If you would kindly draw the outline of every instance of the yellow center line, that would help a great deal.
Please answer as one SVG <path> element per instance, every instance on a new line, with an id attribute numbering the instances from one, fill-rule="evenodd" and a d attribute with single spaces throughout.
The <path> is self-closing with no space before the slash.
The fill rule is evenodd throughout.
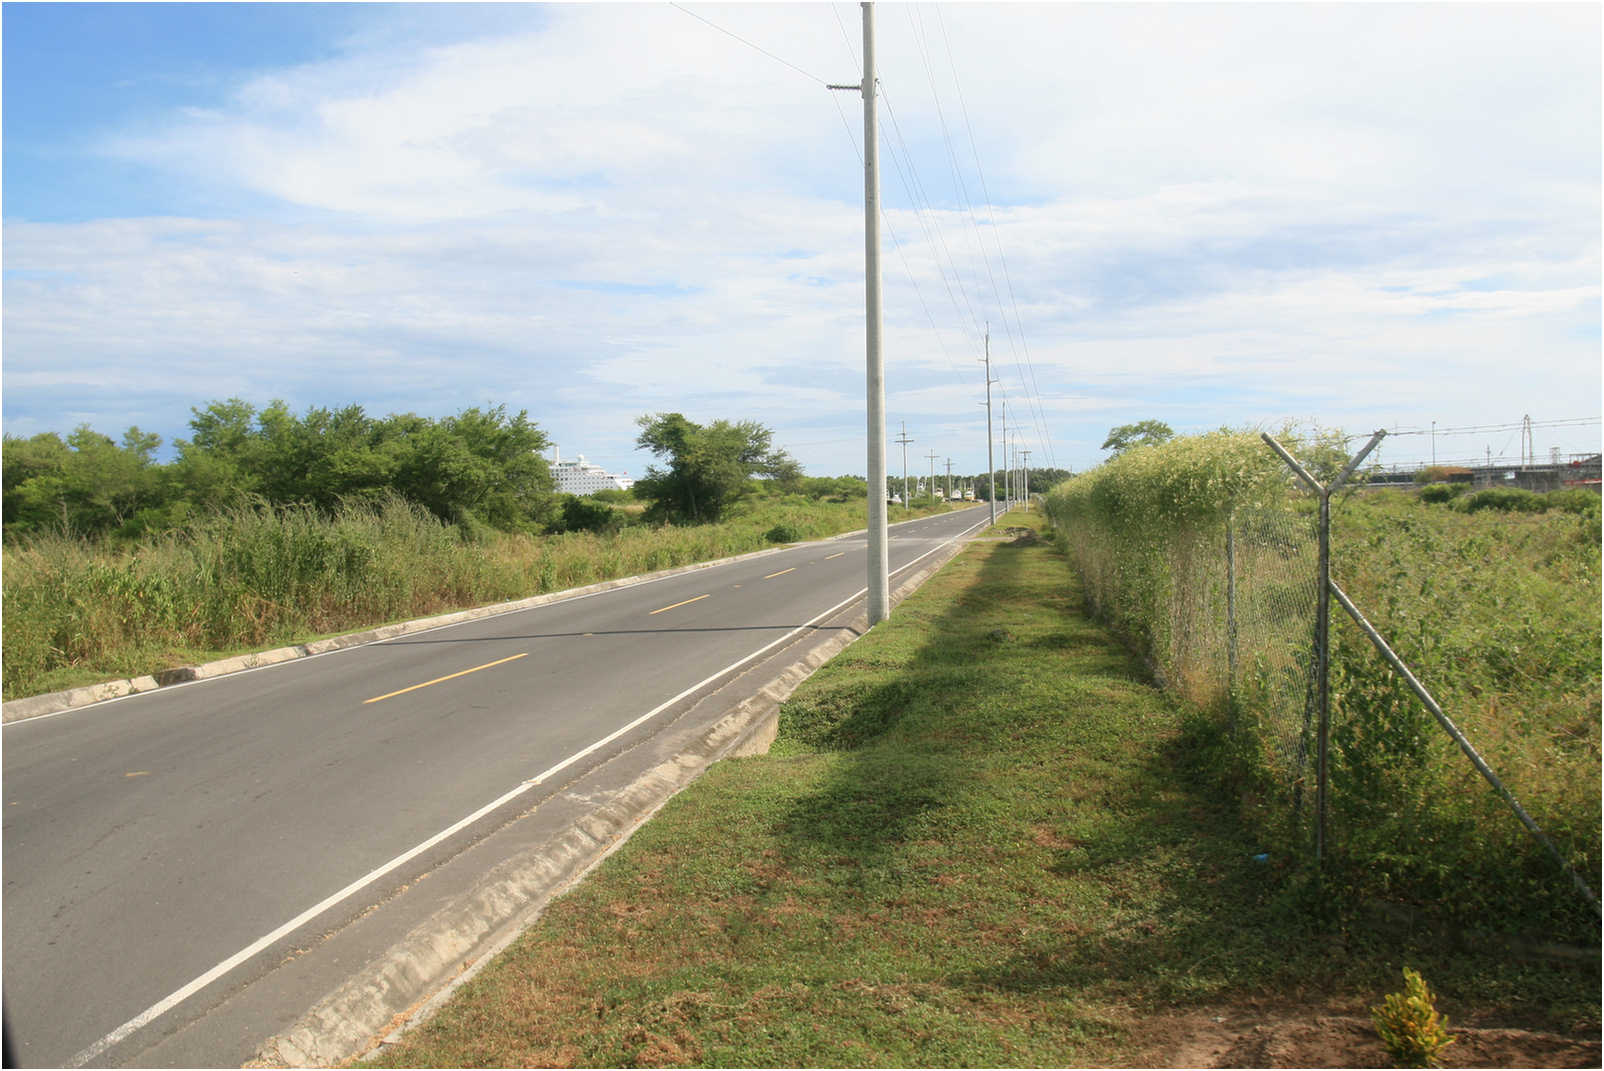
<path id="1" fill-rule="evenodd" d="M 770 579 L 790 572 L 795 571 L 795 567 L 786 569 L 764 576 L 763 579 Z"/>
<path id="2" fill-rule="evenodd" d="M 654 615 L 710 597 L 710 593 L 696 596 L 696 597 L 651 611 L 648 616 Z"/>
<path id="3" fill-rule="evenodd" d="M 441 677 L 382 695 L 364 700 L 364 705 L 376 702 L 489 668 L 528 656 L 525 652 Z"/>
<path id="4" fill-rule="evenodd" d="M 828 556 L 823 560 L 830 560 L 844 555 L 847 552 L 839 552 Z"/>

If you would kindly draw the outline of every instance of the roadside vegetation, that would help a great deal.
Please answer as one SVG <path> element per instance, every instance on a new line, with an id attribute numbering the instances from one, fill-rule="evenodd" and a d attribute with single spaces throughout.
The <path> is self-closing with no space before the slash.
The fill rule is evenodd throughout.
<path id="1" fill-rule="evenodd" d="M 1314 505 L 1255 435 L 1221 433 L 1152 443 L 1123 453 L 1052 491 L 1045 500 L 1057 534 L 1086 581 L 1088 605 L 1151 664 L 1192 717 L 1194 743 L 1221 791 L 1240 801 L 1242 815 L 1274 857 L 1312 882 L 1310 824 L 1313 783 L 1308 738 L 1299 734 L 1310 663 L 1315 583 Z M 1333 501 L 1333 575 L 1595 890 L 1600 869 L 1600 507 L 1596 492 L 1448 491 L 1437 483 L 1418 492 L 1359 491 Z M 1341 913 L 1379 908 L 1466 933 L 1496 932 L 1596 946 L 1598 915 L 1341 610 L 1333 604 L 1330 818 L 1320 898 Z M 1235 526 L 1240 672 L 1229 681 L 1225 606 L 1228 523 Z M 1295 449 L 1326 480 L 1347 461 L 1338 438 L 1329 436 Z"/>
<path id="2" fill-rule="evenodd" d="M 852 531 L 864 525 L 866 502 L 849 494 L 814 497 L 763 488 L 729 511 L 722 523 L 685 526 L 644 524 L 627 503 L 593 503 L 628 521 L 605 530 L 535 534 L 488 531 L 466 539 L 461 529 L 398 497 L 354 503 L 328 513 L 309 506 L 244 506 L 218 512 L 180 528 L 127 544 L 48 534 L 14 540 L 5 548 L 3 662 L 5 699 L 125 677 L 392 622 L 535 595 Z M 893 522 L 947 509 L 946 503 L 890 511 Z"/>
<path id="3" fill-rule="evenodd" d="M 53 433 L 4 440 L 3 695 L 7 699 L 160 670 L 405 619 L 535 595 L 849 531 L 865 525 L 867 483 L 860 477 L 808 477 L 752 422 L 696 425 L 678 414 L 642 418 L 641 442 L 667 465 L 649 471 L 638 492 L 610 491 L 583 498 L 555 493 L 543 450 L 547 437 L 522 413 L 472 409 L 438 421 L 407 415 L 371 419 L 357 406 L 294 415 L 280 402 L 262 410 L 234 398 L 197 409 L 171 463 L 156 462 L 157 438 L 131 427 L 120 445 L 84 426 L 64 439 Z M 890 510 L 893 522 L 948 508 L 929 500 Z"/>
<path id="4" fill-rule="evenodd" d="M 1598 965 L 1522 959 L 1485 946 L 1455 947 L 1424 934 L 1379 934 L 1308 911 L 1299 886 L 1263 857 L 1264 845 L 1198 762 L 1183 705 L 1153 686 L 1141 659 L 1084 612 L 1085 596 L 1062 551 L 1035 533 L 1040 518 L 1016 512 L 936 574 L 889 618 L 803 683 L 781 710 L 780 736 L 769 756 L 723 761 L 681 793 L 433 1016 L 373 1058 L 371 1066 L 1175 1066 L 1214 1065 L 1385 1066 L 1388 1058 L 1366 1012 L 1394 988 L 1404 967 L 1420 972 L 1458 1033 L 1453 1059 L 1510 1066 L 1597 1060 Z M 1504 1049 L 1462 1034 L 1464 1026 L 1556 1031 L 1575 1043 L 1518 1031 L 1502 1034 Z"/>

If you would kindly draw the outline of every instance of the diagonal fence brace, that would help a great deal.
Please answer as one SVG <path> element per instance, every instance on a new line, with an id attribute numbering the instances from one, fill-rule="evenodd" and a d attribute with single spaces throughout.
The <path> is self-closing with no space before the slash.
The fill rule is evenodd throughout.
<path id="1" fill-rule="evenodd" d="M 1600 902 L 1591 889 L 1562 856 L 1557 847 L 1530 816 L 1435 700 L 1337 584 L 1331 580 L 1329 589 L 1350 616 L 1371 641 L 1383 657 L 1402 678 L 1444 729 L 1451 736 L 1478 771 L 1510 807 L 1522 823 L 1540 842 L 1570 877 L 1596 914 L 1600 913 Z"/>

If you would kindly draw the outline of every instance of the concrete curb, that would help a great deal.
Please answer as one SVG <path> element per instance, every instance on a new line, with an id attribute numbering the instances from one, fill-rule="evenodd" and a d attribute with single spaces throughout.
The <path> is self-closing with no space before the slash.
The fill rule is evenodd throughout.
<path id="1" fill-rule="evenodd" d="M 477 619 L 492 617 L 635 585 L 783 551 L 798 544 L 789 544 L 752 552 L 510 601 L 357 631 L 306 643 L 255 652 L 189 667 L 181 667 L 131 679 L 118 680 L 9 701 L 0 706 L 0 723 L 8 723 L 60 712 L 181 683 L 202 680 L 363 645 Z"/>
<path id="2" fill-rule="evenodd" d="M 690 745 L 617 790 L 590 798 L 592 809 L 556 840 L 502 861 L 467 895 L 441 909 L 372 963 L 324 997 L 294 1025 L 263 1043 L 250 1066 L 331 1066 L 362 1057 L 394 1042 L 428 1017 L 539 918 L 545 907 L 577 884 L 679 792 L 720 759 L 765 754 L 776 737 L 780 707 L 798 685 L 869 629 L 866 609 L 778 671 L 704 731 Z M 965 537 L 931 557 L 897 586 L 890 599 L 899 604 L 970 542 Z"/>

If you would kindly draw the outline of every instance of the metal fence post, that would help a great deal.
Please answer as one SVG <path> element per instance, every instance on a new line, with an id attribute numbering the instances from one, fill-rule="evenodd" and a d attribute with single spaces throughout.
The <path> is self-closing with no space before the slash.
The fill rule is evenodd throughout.
<path id="1" fill-rule="evenodd" d="M 1238 690 L 1238 642 L 1236 596 L 1236 559 L 1234 514 L 1227 517 L 1226 544 L 1227 582 L 1226 587 L 1227 609 L 1227 713 L 1229 724 L 1235 727 Z"/>
<path id="2" fill-rule="evenodd" d="M 1330 651 L 1329 618 L 1331 591 L 1330 560 L 1331 495 L 1345 482 L 1386 435 L 1385 430 L 1378 430 L 1329 485 L 1323 485 L 1268 433 L 1261 433 L 1261 437 L 1319 498 L 1318 564 L 1319 582 L 1314 632 L 1315 676 L 1311 711 L 1306 711 L 1304 739 L 1310 719 L 1316 722 L 1316 806 L 1315 853 L 1317 869 L 1323 864 L 1327 803 L 1329 721 L 1329 673 Z M 1301 783 L 1296 794 L 1297 805 L 1301 810 Z M 1300 742 L 1300 769 L 1303 754 Z"/>
<path id="3" fill-rule="evenodd" d="M 1327 804 L 1328 747 L 1329 741 L 1329 694 L 1330 528 L 1330 489 L 1322 489 L 1319 508 L 1318 561 L 1319 582 L 1314 633 L 1316 679 L 1315 685 L 1316 741 L 1316 805 L 1315 853 L 1317 869 L 1323 862 Z"/>

